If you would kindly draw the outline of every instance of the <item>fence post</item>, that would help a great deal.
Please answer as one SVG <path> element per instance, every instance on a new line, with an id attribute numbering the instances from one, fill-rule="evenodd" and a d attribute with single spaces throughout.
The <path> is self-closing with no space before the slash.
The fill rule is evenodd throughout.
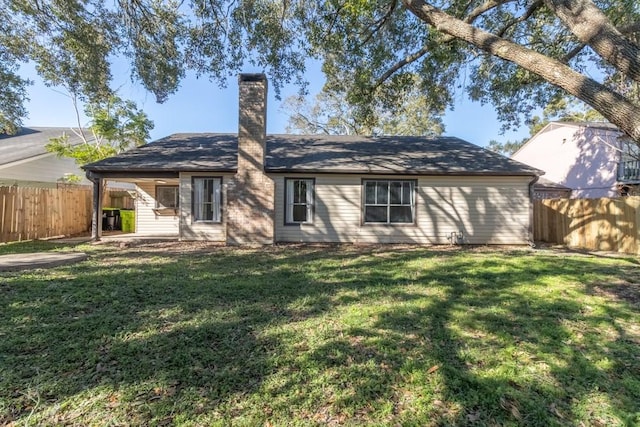
<path id="1" fill-rule="evenodd" d="M 634 222 L 635 226 L 632 228 L 635 232 L 635 242 L 636 254 L 640 256 L 640 228 L 639 230 L 640 222 L 640 197 L 629 198 L 629 203 L 633 203 L 634 213 L 635 211 Z"/>

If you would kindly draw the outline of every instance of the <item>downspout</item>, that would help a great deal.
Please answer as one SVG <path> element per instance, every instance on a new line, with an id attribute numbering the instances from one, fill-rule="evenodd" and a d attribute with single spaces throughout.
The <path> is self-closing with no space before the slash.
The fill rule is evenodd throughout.
<path id="1" fill-rule="evenodd" d="M 99 175 L 94 173 L 91 171 L 87 171 L 86 174 L 87 179 L 93 183 L 93 203 L 91 229 L 91 237 L 92 241 L 100 241 L 102 234 L 102 202 L 101 204 L 102 196 L 102 182 L 103 178 Z"/>
<path id="2" fill-rule="evenodd" d="M 529 184 L 529 222 L 528 237 L 528 241 L 529 245 L 533 248 L 535 247 L 534 234 L 534 186 L 538 181 L 541 177 L 536 175 L 533 179 Z"/>

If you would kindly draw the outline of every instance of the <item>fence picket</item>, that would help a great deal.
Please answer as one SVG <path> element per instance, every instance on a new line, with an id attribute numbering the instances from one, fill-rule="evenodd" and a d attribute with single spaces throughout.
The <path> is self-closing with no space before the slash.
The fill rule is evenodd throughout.
<path id="1" fill-rule="evenodd" d="M 536 240 L 549 243 L 565 245 L 570 247 L 640 254 L 640 232 L 638 228 L 640 217 L 640 196 L 613 199 L 606 198 L 598 199 L 546 199 L 534 201 L 534 235 Z"/>
<path id="2" fill-rule="evenodd" d="M 5 187 L 0 186 L 0 243 L 45 238 L 57 236 L 78 234 L 90 231 L 92 208 L 92 188 L 87 186 L 62 186 L 58 188 L 37 188 Z M 112 203 L 117 203 L 122 208 L 133 208 L 133 199 L 123 196 L 123 190 L 109 190 L 104 204 L 105 208 Z"/>

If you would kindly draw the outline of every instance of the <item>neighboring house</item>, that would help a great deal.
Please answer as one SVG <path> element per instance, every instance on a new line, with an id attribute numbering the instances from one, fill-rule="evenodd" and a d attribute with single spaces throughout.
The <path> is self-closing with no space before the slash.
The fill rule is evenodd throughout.
<path id="1" fill-rule="evenodd" d="M 572 190 L 570 188 L 549 180 L 544 177 L 540 177 L 540 178 L 534 185 L 534 193 L 533 197 L 536 199 L 545 199 L 566 198 L 570 198 Z"/>
<path id="2" fill-rule="evenodd" d="M 83 143 L 82 139 L 73 133 L 69 128 L 61 127 L 24 127 L 15 135 L 0 134 L 0 186 L 9 186 L 47 188 L 54 188 L 61 184 L 67 183 L 66 178 L 73 176 L 79 177 L 80 181 L 72 183 L 82 185 L 89 185 L 93 184 L 86 178 L 84 171 L 79 167 L 74 159 L 65 157 L 59 157 L 54 153 L 48 152 L 45 147 L 49 142 L 51 138 L 59 137 L 64 133 L 69 136 L 69 140 L 73 145 Z M 128 183 L 115 183 L 108 180 L 108 188 L 119 191 L 111 193 L 110 202 L 120 206 L 125 202 L 117 199 L 130 198 L 129 191 L 136 187 Z"/>
<path id="3" fill-rule="evenodd" d="M 614 125 L 607 123 L 596 123 L 552 122 L 547 125 L 522 146 L 511 158 L 545 171 L 546 186 L 542 181 L 536 185 L 536 198 L 552 198 L 561 195 L 557 188 L 562 187 L 570 189 L 572 198 L 586 198 L 615 197 L 637 191 L 637 187 L 640 182 L 640 161 L 629 154 L 629 149 L 635 145 L 628 144 L 622 134 Z"/>
<path id="4" fill-rule="evenodd" d="M 45 145 L 49 143 L 51 138 L 58 137 L 65 133 L 69 135 L 71 143 L 81 143 L 80 139 L 67 128 L 59 127 L 34 127 L 28 128 L 24 127 L 15 135 L 0 134 L 0 185 L 7 186 L 15 185 L 33 187 L 55 187 L 65 176 L 76 175 L 82 178 L 81 184 L 87 185 L 91 184 L 84 176 L 83 172 L 73 159 L 57 157 L 56 154 L 47 151 Z"/>
<path id="5" fill-rule="evenodd" d="M 314 242 L 456 244 L 525 244 L 531 240 L 532 185 L 543 172 L 456 138 L 266 135 L 266 76 L 245 74 L 240 76 L 240 103 L 239 134 L 176 134 L 84 167 L 98 191 L 102 179 L 124 180 L 136 184 L 136 233 L 143 235 L 173 235 L 185 240 L 206 240 L 237 244 L 268 244 L 276 242 Z M 99 205 L 95 204 L 94 237 L 99 238 L 101 217 Z"/>

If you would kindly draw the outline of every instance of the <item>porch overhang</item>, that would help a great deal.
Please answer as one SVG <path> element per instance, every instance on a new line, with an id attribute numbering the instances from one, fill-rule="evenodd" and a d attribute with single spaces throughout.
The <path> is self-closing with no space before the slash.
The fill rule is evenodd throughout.
<path id="1" fill-rule="evenodd" d="M 136 179 L 179 178 L 179 171 L 111 171 L 89 170 L 86 173 L 87 178 L 92 181 L 97 178 L 104 179 L 110 179 L 114 180 L 121 179 Z"/>
<path id="2" fill-rule="evenodd" d="M 85 172 L 88 180 L 93 183 L 93 212 L 91 226 L 91 235 L 93 241 L 100 241 L 102 237 L 102 209 L 103 183 L 106 180 L 126 180 L 161 179 L 178 179 L 180 172 L 173 170 L 172 171 L 162 170 L 125 171 L 119 170 L 101 170 L 89 169 Z"/>

